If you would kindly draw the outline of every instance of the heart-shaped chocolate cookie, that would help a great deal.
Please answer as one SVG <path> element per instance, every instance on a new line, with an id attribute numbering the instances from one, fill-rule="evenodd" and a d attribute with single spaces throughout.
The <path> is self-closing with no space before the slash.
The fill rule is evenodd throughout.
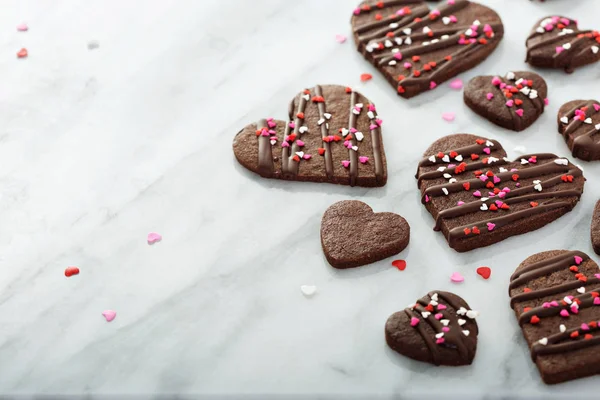
<path id="1" fill-rule="evenodd" d="M 572 73 L 578 67 L 600 61 L 600 32 L 592 30 L 580 30 L 575 20 L 562 16 L 550 16 L 542 19 L 536 23 L 526 41 L 527 53 L 526 62 L 536 67 L 564 69 L 568 73 Z"/>
<path id="2" fill-rule="evenodd" d="M 379 70 L 402 97 L 409 98 L 431 89 L 459 74 L 474 67 L 487 58 L 497 46 L 504 33 L 502 21 L 496 12 L 487 7 L 477 3 L 465 0 L 448 0 L 438 8 L 430 11 L 425 2 L 406 0 L 366 1 L 355 9 L 351 22 L 353 27 L 354 36 L 359 52 Z"/>
<path id="3" fill-rule="evenodd" d="M 558 383 L 600 373 L 600 364 L 597 359 L 600 351 L 600 270 L 597 264 L 584 253 L 579 251 L 556 250 L 539 253 L 529 257 L 518 267 L 512 276 L 509 288 L 510 302 L 531 351 L 532 359 L 536 364 L 545 383 L 550 384 Z"/>
<path id="4" fill-rule="evenodd" d="M 390 348 L 407 357 L 417 360 L 439 365 L 459 366 L 471 364 L 475 356 L 477 345 L 478 326 L 475 319 L 479 313 L 470 309 L 468 304 L 460 297 L 452 293 L 441 291 L 434 291 L 420 299 L 413 305 L 400 312 L 396 312 L 388 318 L 385 327 L 386 341 Z"/>
<path id="5" fill-rule="evenodd" d="M 565 104 L 559 109 L 558 116 L 558 130 L 563 136 L 574 157 L 588 161 L 600 160 L 600 102 L 593 100 L 574 100 Z"/>
<path id="6" fill-rule="evenodd" d="M 533 124 L 544 111 L 547 100 L 548 89 L 545 80 L 537 74 L 532 72 L 516 71 L 518 72 L 508 72 L 505 77 L 495 76 L 477 76 L 469 82 L 464 91 L 464 102 L 476 113 L 502 127 L 516 131 L 521 131 Z"/>
<path id="7" fill-rule="evenodd" d="M 400 252 L 407 247 L 410 237 L 410 228 L 405 219 L 396 214 L 387 212 L 381 213 L 375 213 L 366 203 L 353 200 L 338 202 L 329 207 L 324 214 L 321 223 L 321 242 L 323 250 L 328 261 L 334 268 L 351 268 L 375 262 L 391 256 Z"/>
<path id="8" fill-rule="evenodd" d="M 304 90 L 294 98 L 289 105 L 289 122 L 267 118 L 247 126 L 236 135 L 233 142 L 233 148 L 236 158 L 244 167 L 265 177 L 289 180 L 321 182 L 372 187 L 385 185 L 387 178 L 386 162 L 381 132 L 382 121 L 377 114 L 375 106 L 369 99 L 352 89 L 334 85 L 326 85 Z"/>
<path id="9" fill-rule="evenodd" d="M 422 202 L 436 221 L 434 229 L 443 233 L 451 247 L 460 252 L 490 245 L 512 236 L 529 232 L 540 228 L 572 210 L 578 202 L 583 191 L 585 179 L 581 170 L 566 159 L 552 154 L 537 154 L 525 155 L 511 162 L 499 142 L 467 134 L 457 134 L 444 137 L 435 142 L 425 153 L 416 175 L 422 196 Z"/>

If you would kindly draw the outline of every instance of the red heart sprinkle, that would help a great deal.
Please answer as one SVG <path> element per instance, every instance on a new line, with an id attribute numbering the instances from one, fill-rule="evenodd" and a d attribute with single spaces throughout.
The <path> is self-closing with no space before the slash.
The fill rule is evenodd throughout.
<path id="1" fill-rule="evenodd" d="M 298 155 L 294 155 L 292 159 L 297 162 L 301 161 L 300 160 L 300 159 Z"/>
<path id="2" fill-rule="evenodd" d="M 589 334 L 585 334 L 584 338 L 585 340 L 589 340 L 593 338 L 593 335 Z"/>
<path id="3" fill-rule="evenodd" d="M 304 114 L 303 112 L 299 112 L 297 115 L 298 118 L 300 119 L 304 119 Z"/>
<path id="4" fill-rule="evenodd" d="M 453 158 L 457 157 L 458 155 L 459 154 L 455 151 L 451 151 L 449 154 L 450 157 Z"/>
<path id="5" fill-rule="evenodd" d="M 575 331 L 571 333 L 570 336 L 572 338 L 577 338 L 579 336 L 579 332 L 577 331 Z"/>
<path id="6" fill-rule="evenodd" d="M 517 181 L 519 179 L 519 175 L 515 174 L 512 175 L 512 180 L 515 181 Z"/>
<path id="7" fill-rule="evenodd" d="M 360 75 L 360 80 L 364 82 L 368 81 L 372 79 L 372 75 L 367 73 L 365 73 Z"/>
<path id="8" fill-rule="evenodd" d="M 478 267 L 476 271 L 480 276 L 487 280 L 491 275 L 491 269 L 488 267 Z"/>
<path id="9" fill-rule="evenodd" d="M 536 202 L 532 202 L 534 201 L 530 202 L 531 207 L 537 207 L 539 204 Z"/>
<path id="10" fill-rule="evenodd" d="M 325 148 L 318 148 L 318 151 L 319 155 L 322 155 L 320 156 L 324 155 L 325 151 L 326 151 Z"/>
<path id="11" fill-rule="evenodd" d="M 407 265 L 405 260 L 394 260 L 392 263 L 392 265 L 401 271 L 405 270 L 406 266 Z"/>
<path id="12" fill-rule="evenodd" d="M 350 87 L 346 87 L 345 90 L 345 92 L 349 94 L 352 93 L 352 89 Z"/>
<path id="13" fill-rule="evenodd" d="M 476 142 L 477 144 L 482 145 L 486 142 L 485 140 L 481 139 L 477 139 Z"/>
<path id="14" fill-rule="evenodd" d="M 72 266 L 66 268 L 64 273 L 66 277 L 70 277 L 74 275 L 78 275 L 80 271 L 79 268 Z"/>
<path id="15" fill-rule="evenodd" d="M 450 55 L 446 56 L 443 58 L 447 61 L 451 61 L 452 60 L 452 56 Z"/>
<path id="16" fill-rule="evenodd" d="M 475 154 L 471 154 L 471 158 L 472 160 L 476 160 L 479 159 L 479 155 Z"/>
<path id="17" fill-rule="evenodd" d="M 464 184 L 463 182 L 463 186 L 466 191 L 469 191 L 470 189 L 470 184 L 469 182 L 465 182 Z"/>
<path id="18" fill-rule="evenodd" d="M 535 315 L 531 317 L 530 322 L 532 324 L 536 324 L 540 322 L 540 318 L 537 316 Z"/>
<path id="19" fill-rule="evenodd" d="M 524 294 L 525 293 L 528 293 L 532 291 L 531 289 L 526 287 L 526 288 L 523 289 Z"/>
<path id="20" fill-rule="evenodd" d="M 376 14 L 375 17 L 376 20 L 379 21 L 383 19 L 383 16 L 380 14 Z"/>
<path id="21" fill-rule="evenodd" d="M 17 57 L 20 58 L 24 58 L 28 56 L 28 52 L 27 49 L 23 48 L 18 52 L 17 53 Z"/>
<path id="22" fill-rule="evenodd" d="M 519 99 L 516 99 L 515 102 L 516 105 L 522 105 L 523 103 L 523 101 Z"/>
<path id="23" fill-rule="evenodd" d="M 570 266 L 570 268 L 569 268 L 571 272 L 577 272 L 579 271 L 578 267 L 573 265 L 574 266 Z"/>
<path id="24" fill-rule="evenodd" d="M 472 233 L 479 235 L 480 233 L 480 232 L 479 228 L 475 226 L 476 227 L 473 227 L 472 231 L 474 232 Z"/>
<path id="25" fill-rule="evenodd" d="M 529 312 L 532 308 L 530 307 L 524 307 L 523 312 Z"/>
<path id="26" fill-rule="evenodd" d="M 467 228 L 465 228 L 464 231 L 465 235 L 469 235 L 471 233 L 471 229 Z"/>
<path id="27" fill-rule="evenodd" d="M 489 209 L 492 211 L 497 211 L 498 209 L 496 205 L 495 204 L 491 204 L 493 205 L 490 205 Z"/>

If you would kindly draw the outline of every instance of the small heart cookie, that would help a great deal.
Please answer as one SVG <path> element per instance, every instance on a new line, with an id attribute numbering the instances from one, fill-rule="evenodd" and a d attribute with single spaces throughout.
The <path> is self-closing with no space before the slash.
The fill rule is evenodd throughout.
<path id="1" fill-rule="evenodd" d="M 328 261 L 334 268 L 351 268 L 375 262 L 399 253 L 407 247 L 410 237 L 410 228 L 405 219 L 396 214 L 387 212 L 381 213 L 376 213 L 365 203 L 353 200 L 338 202 L 329 207 L 324 214 L 321 223 L 321 242 L 323 250 Z"/>
<path id="2" fill-rule="evenodd" d="M 559 132 L 564 138 L 574 157 L 587 161 L 591 161 L 600 160 L 600 102 L 593 100 L 575 100 L 565 103 L 559 110 L 557 119 Z"/>
<path id="3" fill-rule="evenodd" d="M 438 365 L 458 366 L 471 364 L 476 354 L 478 329 L 475 319 L 479 313 L 470 309 L 468 304 L 460 297 L 452 293 L 441 291 L 434 291 L 420 299 L 414 304 L 402 311 L 395 313 L 388 318 L 385 327 L 385 335 L 388 346 L 395 351 L 409 358 Z"/>

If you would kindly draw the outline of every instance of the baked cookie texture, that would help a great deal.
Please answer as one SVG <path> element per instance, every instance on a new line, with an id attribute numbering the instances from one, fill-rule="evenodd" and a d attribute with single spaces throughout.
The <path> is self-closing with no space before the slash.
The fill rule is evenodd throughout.
<path id="1" fill-rule="evenodd" d="M 331 183 L 355 186 L 377 187 L 385 185 L 387 181 L 387 166 L 381 130 L 383 122 L 377 113 L 375 105 L 363 95 L 346 87 L 335 85 L 324 85 L 305 90 L 293 98 L 288 107 L 288 122 L 271 118 L 266 118 L 248 125 L 238 132 L 233 141 L 234 154 L 239 163 L 249 170 L 267 178 L 301 181 Z"/>
<path id="2" fill-rule="evenodd" d="M 351 20 L 355 43 L 359 52 L 380 71 L 401 97 L 410 98 L 426 91 L 433 89 L 455 76 L 474 67 L 483 61 L 495 50 L 503 36 L 504 30 L 501 18 L 495 11 L 481 4 L 465 0 L 446 0 L 438 8 L 430 10 L 425 2 L 412 0 L 363 1 L 354 11 Z"/>
<path id="3" fill-rule="evenodd" d="M 534 123 L 542 114 L 548 101 L 548 88 L 544 79 L 536 73 L 524 71 L 509 72 L 503 76 L 477 76 L 470 80 L 465 88 L 463 96 L 465 104 L 476 113 L 497 125 L 515 131 L 521 131 L 526 129 Z"/>
<path id="4" fill-rule="evenodd" d="M 519 235 L 541 228 L 572 210 L 578 202 L 583 192 L 585 179 L 581 170 L 567 159 L 546 153 L 524 155 L 512 161 L 506 157 L 506 152 L 498 141 L 467 134 L 457 134 L 441 138 L 427 149 L 418 167 L 416 176 L 423 204 L 435 220 L 434 230 L 441 231 L 453 249 L 463 252 L 493 244 L 515 235 Z"/>
<path id="5" fill-rule="evenodd" d="M 388 346 L 395 351 L 409 358 L 437 365 L 458 366 L 471 364 L 476 354 L 478 329 L 475 319 L 479 313 L 471 309 L 465 300 L 452 293 L 441 291 L 432 291 L 404 310 L 395 313 L 389 317 L 385 325 L 385 335 Z"/>
<path id="6" fill-rule="evenodd" d="M 410 238 L 410 227 L 406 220 L 399 215 L 387 212 L 374 213 L 370 206 L 360 201 L 352 200 L 338 202 L 329 207 L 324 214 L 321 223 L 321 243 L 326 258 L 331 265 L 336 268 L 350 268 L 372 263 L 399 253 L 408 246 Z"/>
<path id="7" fill-rule="evenodd" d="M 559 110 L 557 119 L 558 125 L 558 130 L 565 140 L 574 157 L 587 161 L 595 161 L 600 160 L 600 103 L 595 100 L 575 100 L 565 103 Z"/>
<path id="8" fill-rule="evenodd" d="M 509 288 L 510 302 L 531 352 L 532 360 L 536 363 L 544 383 L 554 384 L 593 375 L 600 373 L 600 364 L 597 359 L 600 351 L 600 268 L 586 253 L 578 251 L 555 250 L 539 253 L 531 256 L 521 263 L 511 278 Z"/>

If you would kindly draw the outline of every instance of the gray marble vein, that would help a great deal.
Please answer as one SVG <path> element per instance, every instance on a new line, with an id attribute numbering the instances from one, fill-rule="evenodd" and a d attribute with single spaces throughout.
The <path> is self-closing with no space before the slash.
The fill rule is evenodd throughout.
<path id="1" fill-rule="evenodd" d="M 401 99 L 355 50 L 351 40 L 342 45 L 333 40 L 336 33 L 348 34 L 352 0 L 189 0 L 165 1 L 3 0 L 0 15 L 0 216 L 0 395 L 67 394 L 152 396 L 178 394 L 186 398 L 229 396 L 236 398 L 532 399 L 591 398 L 596 396 L 600 376 L 550 387 L 542 383 L 508 303 L 507 287 L 510 274 L 524 258 L 539 251 L 568 248 L 593 253 L 589 239 L 589 223 L 594 203 L 600 198 L 600 163 L 582 163 L 588 180 L 582 201 L 573 212 L 541 230 L 464 254 L 453 252 L 441 235 L 432 231 L 433 220 L 420 204 L 414 174 L 421 153 L 433 140 L 451 133 L 466 132 L 499 139 L 513 158 L 516 145 L 526 146 L 528 152 L 553 152 L 568 157 L 568 149 L 556 131 L 555 114 L 565 100 L 600 97 L 600 66 L 594 65 L 567 76 L 559 71 L 543 71 L 550 87 L 550 107 L 535 125 L 521 134 L 502 130 L 471 113 L 462 102 L 462 93 L 444 86 L 409 101 Z M 371 189 L 262 180 L 237 164 L 230 147 L 234 134 L 248 123 L 267 116 L 285 118 L 288 101 L 302 88 L 321 83 L 350 85 L 374 100 L 383 119 L 389 178 L 386 187 Z M 387 317 L 433 288 L 455 291 L 481 312 L 478 352 L 472 367 L 440 368 L 402 358 L 386 346 L 382 330 Z M 391 266 L 389 259 L 358 269 L 339 271 L 328 266 L 319 244 L 320 216 L 331 203 L 344 199 L 363 199 L 377 211 L 393 211 L 406 217 L 412 228 L 411 245 L 399 256 L 409 263 L 402 273 Z M 524 40 L 534 22 L 544 15 L 563 14 L 579 19 L 581 26 L 596 28 L 600 2 L 551 0 L 543 4 L 522 0 L 480 0 L 499 10 L 506 26 L 506 38 L 491 57 L 461 78 L 526 69 Z M 483 282 L 474 272 L 481 264 L 493 267 L 492 279 Z M 163 234 L 163 241 L 149 247 L 145 237 L 151 230 Z M 315 284 L 319 291 L 310 299 L 299 291 L 303 284 Z M 81 268 L 80 275 L 67 279 L 62 273 L 69 264 Z M 448 277 L 457 270 L 467 277 L 463 284 L 452 284 Z M 117 310 L 117 318 L 108 324 L 100 314 L 106 309 Z M 456 111 L 456 121 L 448 124 L 440 116 L 445 111 Z M 14 53 L 26 46 L 31 56 L 19 61 Z M 360 83 L 362 72 L 373 72 L 373 81 Z M 15 31 L 21 21 L 29 23 L 29 32 Z"/>

